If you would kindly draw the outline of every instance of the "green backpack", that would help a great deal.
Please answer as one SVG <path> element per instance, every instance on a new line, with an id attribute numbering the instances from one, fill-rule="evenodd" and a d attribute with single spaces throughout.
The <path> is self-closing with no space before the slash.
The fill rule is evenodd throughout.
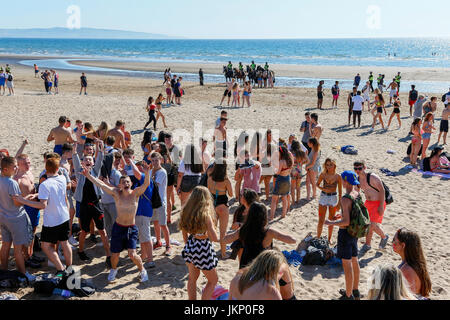
<path id="1" fill-rule="evenodd" d="M 352 209 L 350 213 L 350 223 L 347 229 L 348 234 L 353 237 L 357 238 L 361 238 L 366 236 L 369 230 L 370 225 L 370 221 L 369 214 L 367 209 L 363 203 L 361 198 L 359 197 L 356 199 L 347 194 L 342 197 L 349 198 L 352 202 Z"/>

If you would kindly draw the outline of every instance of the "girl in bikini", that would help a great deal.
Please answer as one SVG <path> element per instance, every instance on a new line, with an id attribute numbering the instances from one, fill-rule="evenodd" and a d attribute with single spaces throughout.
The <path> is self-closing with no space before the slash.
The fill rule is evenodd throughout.
<path id="1" fill-rule="evenodd" d="M 384 124 L 382 117 L 383 109 L 386 116 L 387 114 L 385 108 L 385 104 L 384 99 L 382 94 L 378 94 L 378 98 L 376 102 L 375 101 L 376 109 L 376 114 L 373 119 L 373 122 L 372 127 L 370 131 L 373 131 L 375 127 L 377 120 L 377 118 L 380 122 L 383 129 L 385 129 Z"/>
<path id="2" fill-rule="evenodd" d="M 401 129 L 400 109 L 401 103 L 401 102 L 397 95 L 394 95 L 394 108 L 389 120 L 387 128 L 389 129 L 391 123 L 394 116 L 396 116 L 399 124 L 399 128 L 397 129 Z"/>
<path id="3" fill-rule="evenodd" d="M 294 163 L 293 168 L 291 172 L 291 191 L 292 201 L 296 204 L 298 204 L 301 198 L 301 186 L 302 172 L 303 174 L 302 167 L 309 161 L 305 152 L 301 150 L 300 142 L 293 140 L 291 146 L 291 153 L 294 159 Z"/>
<path id="4" fill-rule="evenodd" d="M 167 99 L 166 97 L 167 105 L 171 104 L 172 90 L 170 78 L 168 80 L 166 77 L 166 82 L 167 80 L 165 87 L 166 85 L 166 91 Z"/>
<path id="5" fill-rule="evenodd" d="M 237 82 L 233 85 L 232 90 L 233 100 L 231 106 L 232 107 L 238 107 L 240 104 L 239 99 L 240 101 L 239 92 L 240 92 L 239 88 L 239 84 Z"/>
<path id="6" fill-rule="evenodd" d="M 282 199 L 282 203 L 283 207 L 282 214 L 281 218 L 285 218 L 289 206 L 289 202 L 288 197 L 290 193 L 291 186 L 290 175 L 294 160 L 291 153 L 284 147 L 279 147 L 278 152 L 275 154 L 278 155 L 278 168 L 277 175 L 275 175 L 275 183 L 272 198 L 271 207 L 271 211 L 270 220 L 274 219 L 276 209 L 279 197 L 283 198 Z"/>
<path id="7" fill-rule="evenodd" d="M 412 142 L 412 146 L 410 156 L 410 161 L 411 165 L 416 166 L 417 162 L 417 158 L 419 154 L 422 143 L 421 126 L 422 122 L 420 118 L 416 118 L 413 123 L 412 125 L 411 132 L 413 133 Z"/>
<path id="8" fill-rule="evenodd" d="M 155 102 L 156 106 L 157 115 L 156 119 L 156 123 L 161 116 L 163 122 L 164 128 L 168 128 L 165 121 L 165 117 L 162 113 L 162 103 L 165 99 L 161 93 L 160 93 Z"/>
<path id="9" fill-rule="evenodd" d="M 223 260 L 228 258 L 226 251 L 226 245 L 223 241 L 227 231 L 229 215 L 228 202 L 228 196 L 233 197 L 233 192 L 231 183 L 227 176 L 227 165 L 224 159 L 222 164 L 216 163 L 207 171 L 208 179 L 207 185 L 212 197 L 216 213 L 219 223 L 220 236 L 221 256 Z"/>
<path id="10" fill-rule="evenodd" d="M 324 171 L 321 173 L 317 182 L 317 187 L 322 191 L 319 200 L 319 220 L 317 230 L 317 238 L 320 238 L 325 220 L 327 208 L 329 212 L 329 216 L 328 220 L 332 221 L 336 219 L 335 217 L 336 211 L 340 210 L 340 206 L 342 195 L 342 179 L 340 174 L 336 174 L 336 163 L 334 160 L 327 158 L 323 166 Z M 333 230 L 333 226 L 328 226 L 328 240 L 330 244 Z M 321 185 L 323 181 L 323 187 Z"/>

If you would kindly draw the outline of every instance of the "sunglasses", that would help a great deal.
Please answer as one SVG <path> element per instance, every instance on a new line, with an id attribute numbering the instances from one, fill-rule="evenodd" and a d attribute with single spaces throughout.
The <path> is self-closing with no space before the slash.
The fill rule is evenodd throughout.
<path id="1" fill-rule="evenodd" d="M 361 171 L 365 169 L 362 167 L 354 167 L 355 172 L 356 171 Z"/>

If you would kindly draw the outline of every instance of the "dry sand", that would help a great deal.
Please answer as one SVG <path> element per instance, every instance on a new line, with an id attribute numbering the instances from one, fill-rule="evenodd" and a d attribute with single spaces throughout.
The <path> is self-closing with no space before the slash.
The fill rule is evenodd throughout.
<path id="1" fill-rule="evenodd" d="M 383 132 L 379 125 L 373 133 L 368 134 L 371 117 L 366 110 L 362 118 L 362 129 L 354 129 L 347 127 L 346 91 L 340 99 L 338 110 L 331 110 L 331 96 L 327 93 L 324 104 L 325 110 L 318 112 L 320 121 L 325 128 L 322 139 L 322 162 L 327 156 L 337 160 L 338 170 L 352 169 L 353 160 L 365 159 L 370 171 L 380 175 L 391 190 L 396 201 L 387 208 L 383 229 L 391 238 L 386 250 L 380 251 L 373 249 L 361 258 L 361 291 L 365 295 L 367 291 L 366 281 L 373 267 L 379 264 L 390 263 L 397 265 L 401 262 L 399 256 L 392 251 L 391 240 L 397 229 L 404 227 L 417 231 L 421 236 L 433 287 L 431 299 L 450 299 L 448 271 L 450 239 L 448 231 L 449 182 L 437 177 L 425 177 L 405 169 L 406 148 L 410 142 L 407 137 L 411 122 L 407 108 L 407 97 L 402 93 L 402 129 Z M 0 132 L 0 146 L 15 153 L 24 138 L 29 139 L 30 144 L 24 151 L 31 156 L 35 176 L 43 169 L 41 153 L 53 148 L 45 141 L 50 129 L 55 126 L 60 115 L 93 123 L 96 128 L 103 120 L 113 125 L 117 119 L 125 119 L 127 130 L 141 130 L 148 118 L 144 108 L 149 95 L 155 96 L 164 90 L 159 80 L 117 77 L 88 74 L 88 96 L 79 96 L 79 73 L 60 72 L 60 95 L 50 96 L 45 94 L 42 80 L 33 78 L 32 68 L 12 66 L 15 77 L 16 97 L 0 97 L 2 108 Z M 108 284 L 102 246 L 94 246 L 87 241 L 87 253 L 96 258 L 89 264 L 83 264 L 74 253 L 74 265 L 80 269 L 83 277 L 92 279 L 98 290 L 93 299 L 142 299 L 147 300 L 170 299 L 187 299 L 186 287 L 188 272 L 181 255 L 182 246 L 175 246 L 172 257 L 165 257 L 161 249 L 154 251 L 156 268 L 149 270 L 149 282 L 140 285 L 136 279 L 138 272 L 133 263 L 122 252 L 118 276 L 116 284 Z M 305 110 L 315 111 L 316 97 L 315 89 L 276 88 L 272 89 L 255 89 L 252 108 L 238 109 L 229 109 L 228 129 L 279 129 L 282 137 L 287 138 L 290 133 L 298 134 Z M 170 130 L 185 129 L 192 133 L 194 120 L 203 121 L 203 128 L 211 128 L 221 109 L 217 107 L 223 94 L 224 87 L 219 85 L 208 85 L 202 88 L 193 83 L 185 83 L 186 94 L 181 107 L 175 106 L 163 109 Z M 338 297 L 338 290 L 344 287 L 343 268 L 312 266 L 295 268 L 291 266 L 295 287 L 295 294 L 298 299 L 334 299 Z M 300 242 L 309 231 L 315 233 L 318 217 L 318 200 L 307 203 L 303 200 L 300 206 L 291 211 L 285 220 L 279 220 L 279 210 L 273 228 L 291 233 Z M 238 268 L 238 260 L 218 261 L 219 286 L 228 287 Z M 181 232 L 177 228 L 179 210 L 174 213 L 170 229 L 172 238 L 182 242 Z M 334 147 L 352 144 L 360 151 L 358 156 L 344 155 Z M 20 299 L 44 299 L 32 293 L 31 287 L 14 292 Z M 142 133 L 133 136 L 133 147 L 141 158 L 142 154 L 139 144 L 142 137 Z M 298 245 L 288 245 L 275 241 L 273 245 L 281 250 L 294 250 Z M 395 177 L 386 176 L 378 170 L 383 167 L 400 174 Z M 323 67 L 324 76 L 332 77 L 337 70 Z M 54 272 L 54 268 L 45 268 L 34 273 Z M 204 276 L 198 282 L 199 291 L 206 283 Z M 374 235 L 373 247 L 378 247 L 379 237 Z M 235 203 L 230 209 L 230 221 L 236 207 Z M 234 165 L 230 165 L 230 177 L 234 176 Z M 443 106 L 440 102 L 437 115 L 441 114 Z M 306 190 L 302 185 L 302 198 L 306 197 Z M 396 150 L 396 154 L 387 154 L 388 149 Z M 432 143 L 436 142 L 437 134 L 432 135 Z M 11 256 L 10 269 L 15 267 Z M 337 228 L 332 241 L 336 242 Z M 391 128 L 398 128 L 395 120 Z M 445 77 L 444 71 L 438 77 Z M 160 122 L 157 129 L 163 129 Z"/>

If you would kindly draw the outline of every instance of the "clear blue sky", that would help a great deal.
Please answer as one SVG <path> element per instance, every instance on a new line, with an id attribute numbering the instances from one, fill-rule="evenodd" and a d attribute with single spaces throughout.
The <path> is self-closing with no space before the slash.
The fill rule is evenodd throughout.
<path id="1" fill-rule="evenodd" d="M 450 36 L 450 1 L 446 0 L 289 0 L 120 0 L 40 0 L 8 1 L 0 21 L 0 28 L 31 28 L 64 27 L 68 18 L 67 9 L 69 5 L 78 5 L 81 10 L 81 27 L 87 27 L 137 31 L 193 38 L 205 38 L 209 39 L 222 38 L 230 39 L 247 38 L 326 38 L 353 37 L 446 37 Z M 372 4 L 378 7 L 371 11 L 367 11 Z"/>

